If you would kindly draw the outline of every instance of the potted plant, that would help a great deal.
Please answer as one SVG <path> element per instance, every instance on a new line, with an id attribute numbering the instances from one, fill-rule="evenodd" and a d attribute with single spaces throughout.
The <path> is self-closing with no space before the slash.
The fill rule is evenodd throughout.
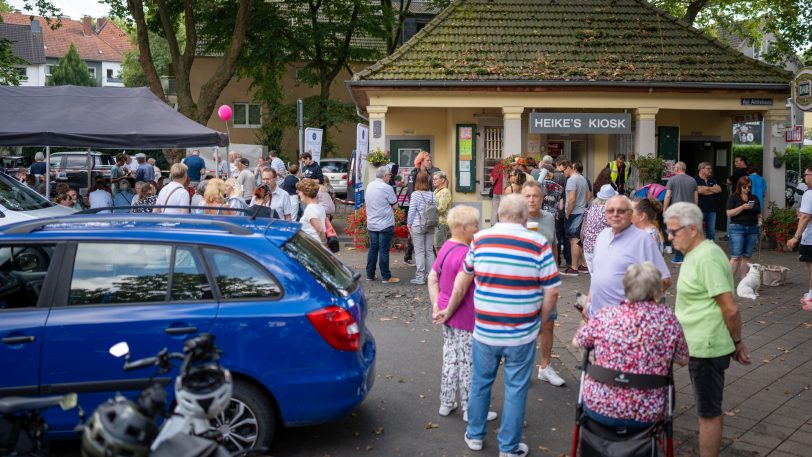
<path id="1" fill-rule="evenodd" d="M 661 158 L 657 157 L 642 155 L 638 155 L 630 161 L 633 170 L 637 170 L 640 186 L 652 183 L 660 183 L 665 172 L 666 168 L 665 162 Z"/>
<path id="2" fill-rule="evenodd" d="M 364 206 L 347 216 L 347 223 L 344 232 L 352 237 L 353 245 L 359 249 L 369 247 L 370 243 L 369 233 L 367 227 L 366 207 Z M 397 250 L 401 250 L 405 248 L 409 236 L 406 224 L 406 212 L 401 208 L 397 208 L 394 213 L 395 223 L 393 244 L 392 249 Z"/>
<path id="3" fill-rule="evenodd" d="M 780 252 L 786 251 L 786 243 L 794 234 L 797 228 L 798 220 L 797 210 L 792 208 L 778 208 L 773 201 L 769 203 L 770 213 L 764 221 L 763 226 L 766 235 L 775 241 L 776 245 L 776 249 Z"/>
<path id="4" fill-rule="evenodd" d="M 389 159 L 387 158 L 385 153 L 380 149 L 376 149 L 368 153 L 366 160 L 375 167 L 379 167 L 388 163 L 389 163 Z"/>

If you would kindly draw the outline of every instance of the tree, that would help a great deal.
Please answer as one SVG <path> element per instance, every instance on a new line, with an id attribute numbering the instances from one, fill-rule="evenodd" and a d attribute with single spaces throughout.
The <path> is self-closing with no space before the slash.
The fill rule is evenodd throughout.
<path id="1" fill-rule="evenodd" d="M 8 4 L 6 0 L 0 0 L 0 13 L 4 13 L 13 11 L 13 8 Z M 2 21 L 1 17 L 0 19 L 0 23 Z"/>
<path id="2" fill-rule="evenodd" d="M 51 77 L 48 80 L 48 85 L 53 86 L 65 85 L 88 86 L 92 87 L 96 85 L 95 79 L 90 75 L 88 67 L 81 58 L 75 46 L 72 42 L 65 56 L 60 59 L 58 65 L 52 69 Z"/>
<path id="3" fill-rule="evenodd" d="M 158 33 L 166 40 L 177 83 L 178 111 L 203 125 L 208 122 L 220 94 L 234 75 L 244 45 L 247 25 L 255 0 L 240 0 L 236 2 L 196 2 L 192 0 L 177 0 L 170 2 L 163 0 L 127 0 L 126 6 L 119 0 L 105 0 L 111 7 L 114 15 L 134 23 L 139 52 L 139 59 L 147 85 L 159 98 L 165 98 L 151 48 L 149 30 Z M 208 38 L 210 29 L 222 29 L 223 24 L 228 24 L 230 29 L 221 64 L 210 78 L 202 86 L 195 103 L 190 84 L 190 72 L 198 50 L 198 33 Z M 181 24 L 186 33 L 185 38 L 180 34 Z"/>
<path id="4" fill-rule="evenodd" d="M 400 38 L 402 33 L 405 20 L 409 12 L 412 0 L 380 0 L 381 9 L 383 14 L 385 24 L 387 29 L 386 42 L 386 49 L 387 55 L 391 55 L 396 50 L 400 43 Z"/>
<path id="5" fill-rule="evenodd" d="M 165 76 L 173 76 L 172 62 L 167 41 L 157 33 L 149 31 L 149 45 L 155 68 L 158 75 Z M 140 52 L 136 49 L 125 54 L 121 67 L 121 77 L 126 87 L 141 87 L 149 85 L 139 59 Z M 137 45 L 136 38 L 136 34 L 134 30 L 130 30 L 129 33 L 132 42 Z"/>

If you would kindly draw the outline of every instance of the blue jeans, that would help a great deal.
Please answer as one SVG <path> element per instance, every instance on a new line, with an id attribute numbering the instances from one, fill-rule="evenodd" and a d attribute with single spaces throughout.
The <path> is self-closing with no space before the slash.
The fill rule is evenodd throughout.
<path id="1" fill-rule="evenodd" d="M 376 269 L 376 262 L 379 262 L 382 280 L 387 280 L 391 278 L 391 273 L 389 267 L 389 250 L 394 234 L 394 225 L 381 231 L 369 231 L 370 241 L 370 245 L 367 258 L 366 273 L 366 278 L 374 278 Z"/>
<path id="2" fill-rule="evenodd" d="M 716 216 L 716 212 L 703 212 L 703 221 L 705 224 L 706 235 L 706 239 L 713 241 L 715 240 L 715 230 Z"/>
<path id="3" fill-rule="evenodd" d="M 728 234 L 731 245 L 731 257 L 735 258 L 742 257 L 751 258 L 759 236 L 759 225 L 743 225 L 730 222 L 728 229 Z"/>
<path id="4" fill-rule="evenodd" d="M 504 370 L 505 396 L 500 427 L 497 435 L 500 452 L 514 452 L 521 442 L 527 397 L 534 360 L 536 343 L 535 339 L 529 343 L 518 346 L 492 346 L 473 340 L 473 373 L 468 408 L 468 423 L 466 432 L 470 438 L 482 440 L 487 435 L 486 420 L 491 398 L 491 391 L 501 359 L 504 358 Z"/>

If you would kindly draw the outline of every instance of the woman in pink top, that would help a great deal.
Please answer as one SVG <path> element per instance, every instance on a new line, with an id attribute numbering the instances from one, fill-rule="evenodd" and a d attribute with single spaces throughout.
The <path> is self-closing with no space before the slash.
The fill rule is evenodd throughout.
<path id="1" fill-rule="evenodd" d="M 439 414 L 446 417 L 460 405 L 455 401 L 458 388 L 465 419 L 467 421 L 468 398 L 472 376 L 472 339 L 475 318 L 473 297 L 474 291 L 473 283 L 465 290 L 454 290 L 454 284 L 457 273 L 461 270 L 474 234 L 479 230 L 479 211 L 469 206 L 461 205 L 451 209 L 447 216 L 447 221 L 452 237 L 445 242 L 438 253 L 428 278 L 429 295 L 433 305 L 432 314 L 434 323 L 443 324 L 443 359 Z M 487 420 L 494 420 L 498 415 L 494 412 L 489 412 Z M 447 307 L 450 301 L 459 304 L 453 308 Z M 453 295 L 456 299 L 451 301 Z"/>

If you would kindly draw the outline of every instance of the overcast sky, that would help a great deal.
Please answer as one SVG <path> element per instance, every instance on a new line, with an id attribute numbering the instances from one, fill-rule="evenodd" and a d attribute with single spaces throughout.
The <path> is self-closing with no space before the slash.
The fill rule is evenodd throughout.
<path id="1" fill-rule="evenodd" d="M 73 19 L 81 19 L 82 16 L 87 15 L 97 18 L 107 16 L 109 12 L 109 5 L 98 3 L 98 0 L 50 0 L 56 7 L 60 8 L 63 14 L 69 16 Z M 23 11 L 24 0 L 6 0 L 13 7 Z"/>

